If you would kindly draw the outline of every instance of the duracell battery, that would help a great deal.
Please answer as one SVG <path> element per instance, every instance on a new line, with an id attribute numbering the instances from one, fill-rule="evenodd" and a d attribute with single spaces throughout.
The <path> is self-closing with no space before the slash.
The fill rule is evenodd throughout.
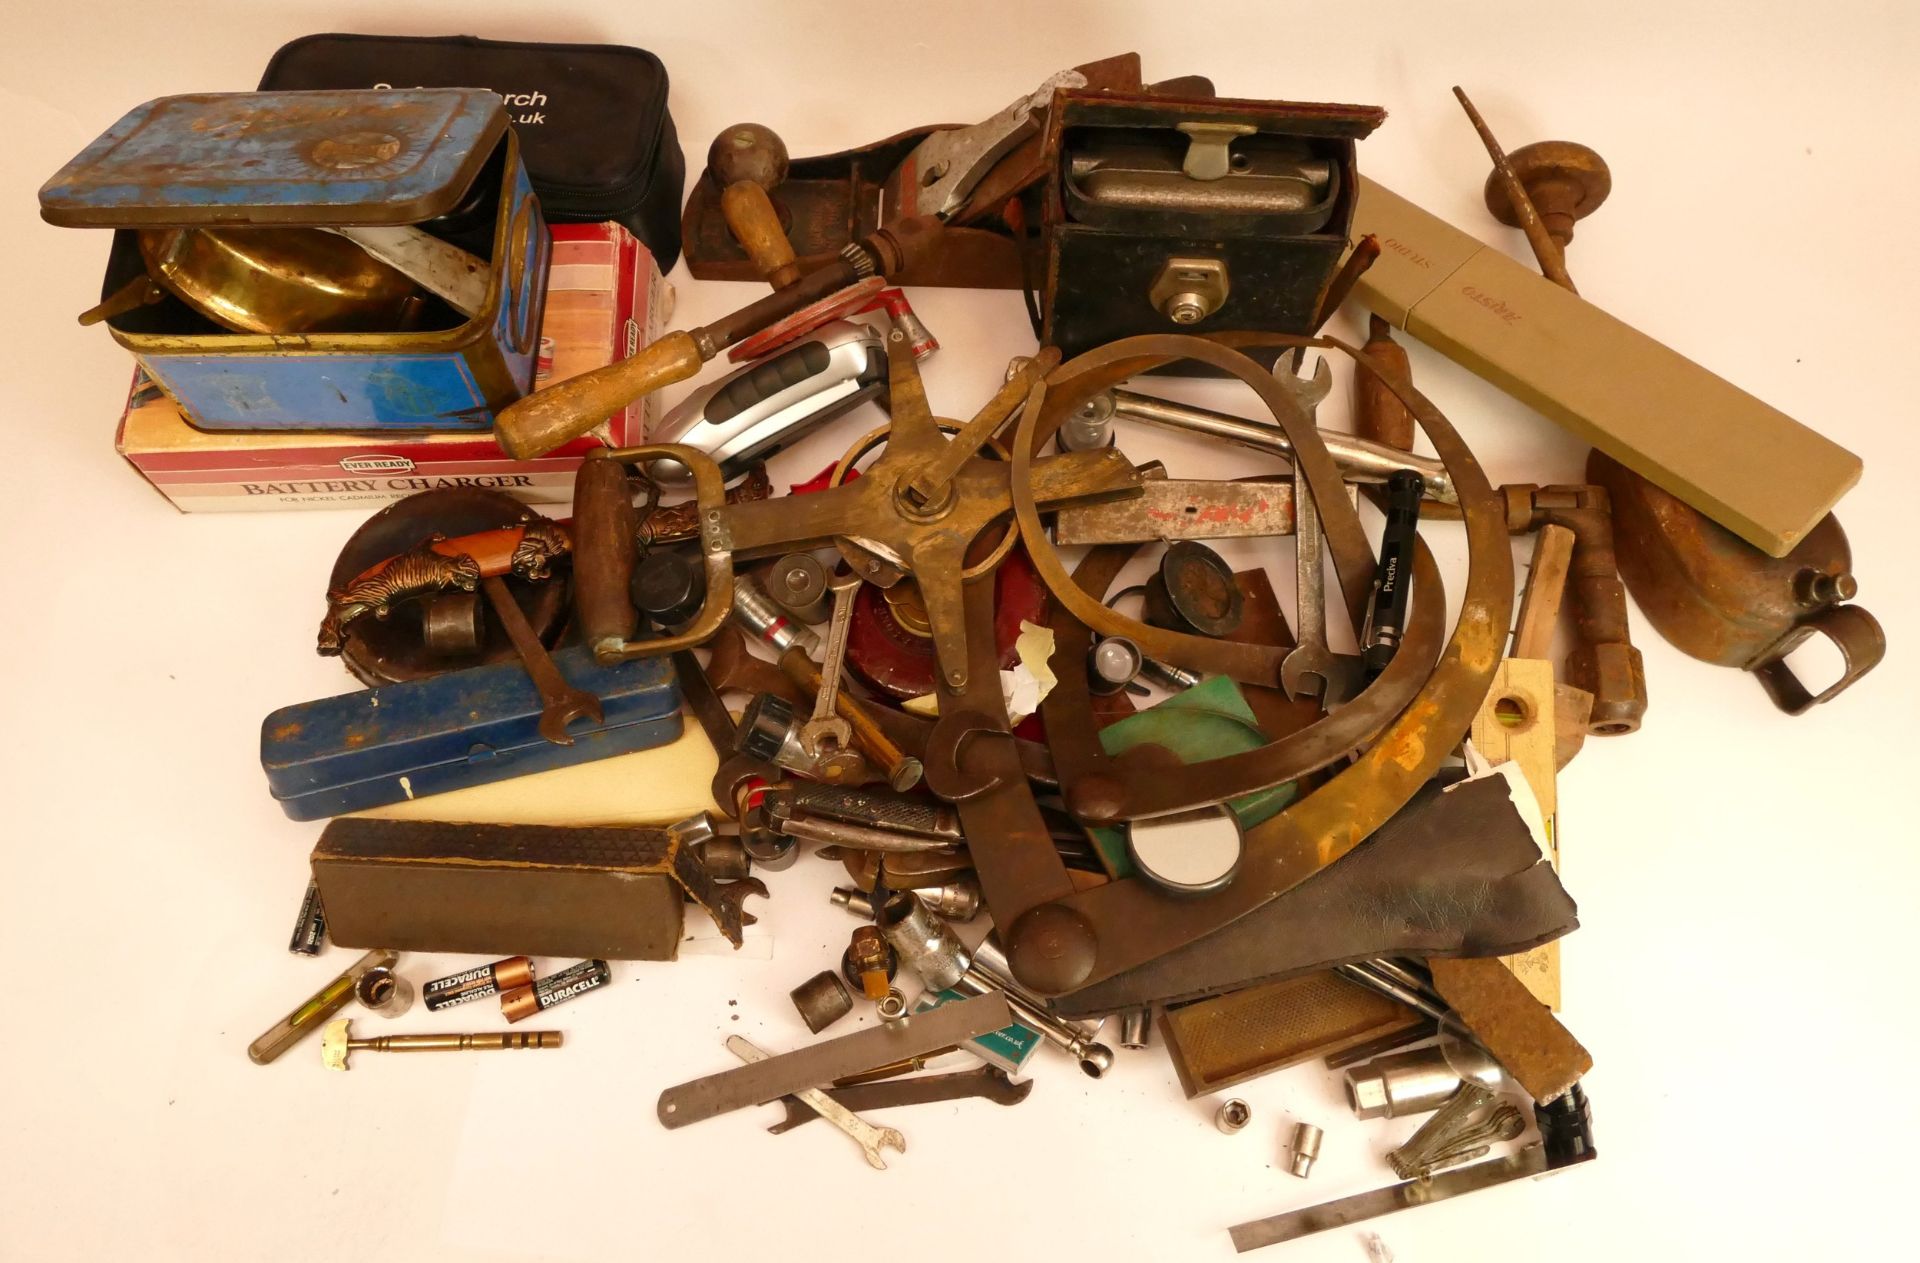
<path id="1" fill-rule="evenodd" d="M 425 1007 L 431 1011 L 530 986 L 535 979 L 530 957 L 519 955 L 428 982 L 423 991 Z"/>
<path id="2" fill-rule="evenodd" d="M 580 995 L 608 984 L 611 980 L 611 972 L 606 960 L 590 959 L 576 964 L 558 973 L 529 985 L 501 992 L 502 1012 L 510 1023 L 517 1022 Z"/>

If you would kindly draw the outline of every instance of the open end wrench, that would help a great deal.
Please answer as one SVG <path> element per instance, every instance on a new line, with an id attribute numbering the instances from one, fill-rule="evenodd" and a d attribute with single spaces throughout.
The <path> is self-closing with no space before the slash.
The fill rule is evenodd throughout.
<path id="1" fill-rule="evenodd" d="M 1085 87 L 1088 81 L 1083 73 L 1068 69 L 1048 77 L 1034 92 L 1025 95 L 987 120 L 967 127 L 936 131 L 923 140 L 909 158 L 918 187 L 913 190 L 916 213 L 948 219 L 964 207 L 966 198 L 991 168 L 1029 136 L 1039 130 L 1039 120 L 1033 116 L 1049 107 L 1054 90 Z"/>
<path id="2" fill-rule="evenodd" d="M 877 1170 L 886 1170 L 887 1166 L 879 1151 L 884 1147 L 889 1147 L 900 1153 L 907 1151 L 905 1137 L 895 1129 L 877 1127 L 865 1121 L 818 1088 L 809 1088 L 791 1094 L 851 1137 L 860 1145 L 870 1166 Z M 727 1038 L 726 1047 L 744 1062 L 752 1063 L 768 1059 L 769 1055 L 742 1036 L 734 1035 Z"/>
<path id="3" fill-rule="evenodd" d="M 757 924 L 758 917 L 744 910 L 744 900 L 750 896 L 769 897 L 768 887 L 757 877 L 750 876 L 730 882 L 714 883 L 714 895 L 720 904 L 731 907 L 737 915 L 739 923 L 742 927 Z"/>
<path id="4" fill-rule="evenodd" d="M 1008 1106 L 1020 1103 L 1032 1092 L 1032 1080 L 1013 1081 L 1004 1070 L 986 1064 L 973 1070 L 888 1080 L 823 1090 L 832 1100 L 851 1110 L 882 1109 L 976 1097 Z M 780 1098 L 788 1117 L 766 1129 L 772 1134 L 781 1134 L 821 1117 L 811 1107 L 792 1096 Z"/>
<path id="5" fill-rule="evenodd" d="M 1324 577 L 1320 518 L 1304 475 L 1296 469 L 1294 478 L 1295 510 L 1296 590 L 1295 648 L 1281 661 L 1281 685 L 1291 699 L 1318 698 L 1323 704 L 1331 698 L 1338 666 L 1326 643 Z"/>
<path id="6" fill-rule="evenodd" d="M 593 694 L 573 687 L 567 683 L 502 578 L 489 575 L 481 579 L 482 587 L 542 700 L 544 709 L 537 728 L 543 738 L 554 744 L 571 745 L 574 739 L 567 730 L 570 723 L 579 718 L 587 718 L 597 725 L 604 721 L 601 700 Z"/>
<path id="7" fill-rule="evenodd" d="M 852 740 L 851 726 L 835 711 L 854 601 L 862 580 L 852 575 L 836 575 L 828 584 L 833 595 L 832 613 L 821 666 L 821 683 L 815 698 L 813 716 L 801 727 L 799 735 L 801 746 L 810 756 L 819 757 L 828 749 L 848 749 Z"/>
<path id="8" fill-rule="evenodd" d="M 1296 646 L 1281 662 L 1281 685 L 1291 699 L 1314 698 L 1325 704 L 1342 696 L 1346 669 L 1326 644 L 1324 575 L 1321 520 L 1303 472 L 1296 465 L 1294 480 L 1296 582 L 1297 595 L 1295 636 Z M 1276 372 L 1275 379 L 1291 394 L 1311 422 L 1316 420 L 1317 407 L 1331 390 L 1331 373 L 1324 356 L 1316 358 L 1313 378 L 1304 381 L 1292 373 Z"/>

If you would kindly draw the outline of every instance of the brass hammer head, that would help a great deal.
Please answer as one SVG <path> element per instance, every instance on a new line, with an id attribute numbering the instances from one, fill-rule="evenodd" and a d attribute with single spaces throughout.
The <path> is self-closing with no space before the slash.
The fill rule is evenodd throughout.
<path id="1" fill-rule="evenodd" d="M 350 1018 L 342 1018 L 329 1022 L 322 1030 L 322 1064 L 331 1069 L 345 1071 L 349 1069 L 348 1058 L 350 1050 Z"/>

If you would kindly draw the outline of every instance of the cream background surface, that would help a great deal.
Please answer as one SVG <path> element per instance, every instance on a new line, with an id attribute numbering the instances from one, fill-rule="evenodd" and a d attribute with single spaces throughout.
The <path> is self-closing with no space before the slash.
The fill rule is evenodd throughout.
<path id="1" fill-rule="evenodd" d="M 1916 907 L 1914 511 L 1916 319 L 1920 10 L 1883 4 L 840 4 L 73 3 L 0 5 L 0 100 L 8 125 L 0 211 L 0 401 L 9 452 L 0 500 L 10 562 L 1 618 L 0 955 L 17 972 L 0 1041 L 0 1258 L 333 1261 L 839 1258 L 1226 1259 L 1227 1225 L 1387 1182 L 1382 1155 L 1412 1126 L 1353 1124 L 1332 1076 L 1309 1066 L 1244 1085 L 1255 1121 L 1231 1139 L 1212 1129 L 1213 1100 L 1183 1101 L 1162 1053 L 1131 1056 L 1097 1084 L 1043 1048 L 1031 1100 L 1013 1111 L 974 1102 L 895 1113 L 911 1149 L 879 1175 L 826 1126 L 769 1138 L 773 1110 L 751 1110 L 669 1134 L 653 1118 L 660 1088 L 732 1064 L 720 1041 L 735 1030 L 776 1051 L 806 1039 L 785 992 L 837 957 L 850 923 L 825 901 L 834 870 L 813 859 L 772 877 L 761 951 L 616 967 L 616 986 L 549 1015 L 567 1049 L 525 1056 L 364 1057 L 347 1076 L 323 1072 L 312 1045 L 257 1069 L 244 1046 L 347 960 L 291 958 L 284 946 L 317 825 L 289 823 L 266 794 L 256 759 L 258 720 L 275 707 L 344 688 L 340 667 L 310 652 L 325 569 L 360 513 L 181 517 L 111 452 L 128 373 L 125 352 L 72 316 L 97 298 L 105 239 L 38 221 L 36 186 L 133 104 L 168 93 L 247 89 L 280 43 L 323 29 L 633 43 L 662 55 L 692 171 L 718 128 L 746 118 L 774 125 L 797 155 L 829 152 L 924 123 L 982 119 L 1061 66 L 1134 48 L 1150 79 L 1205 72 L 1226 95 L 1379 103 L 1391 118 L 1360 150 L 1364 171 L 1518 258 L 1526 246 L 1479 206 L 1486 157 L 1447 89 L 1462 83 L 1509 147 L 1552 136 L 1592 143 L 1614 167 L 1613 201 L 1580 229 L 1569 262 L 1585 296 L 1862 454 L 1867 474 L 1842 507 L 1865 603 L 1887 625 L 1889 660 L 1847 698 L 1798 720 L 1778 715 L 1751 680 L 1683 658 L 1635 616 L 1653 704 L 1640 734 L 1591 743 L 1560 783 L 1566 878 L 1585 925 L 1565 943 L 1566 1020 L 1593 1051 L 1598 1164 L 1373 1224 L 1399 1260 L 1880 1258 L 1910 1252 L 1907 1158 L 1920 1118 L 1901 1072 L 1916 1038 L 1908 972 Z M 1573 480 L 1579 445 L 1437 355 L 1415 346 L 1414 373 L 1500 482 Z M 944 345 L 925 373 L 937 409 L 965 417 L 1031 341 L 1018 299 L 1006 292 L 916 291 L 913 301 Z M 1246 461 L 1142 430 L 1126 449 L 1195 477 L 1246 470 Z M 750 300 L 754 286 L 691 282 L 677 270 L 681 322 L 698 323 Z M 775 476 L 809 474 L 876 419 L 863 411 L 785 458 Z M 488 1029 L 500 1019 L 481 1007 L 356 1023 L 368 1031 Z M 1286 1175 L 1281 1145 L 1296 1117 L 1327 1128 L 1311 1181 Z M 1357 1232 L 1343 1229 L 1270 1256 L 1341 1263 L 1366 1257 Z M 1248 543 L 1234 560 L 1270 560 L 1283 591 L 1292 567 L 1286 545 Z M 1167 390 L 1231 409 L 1244 400 L 1217 382 Z M 403 971 L 422 982 L 465 961 L 412 957 Z M 1458 590 L 1458 534 L 1431 533 Z M 1344 384 L 1321 419 L 1344 423 Z"/>

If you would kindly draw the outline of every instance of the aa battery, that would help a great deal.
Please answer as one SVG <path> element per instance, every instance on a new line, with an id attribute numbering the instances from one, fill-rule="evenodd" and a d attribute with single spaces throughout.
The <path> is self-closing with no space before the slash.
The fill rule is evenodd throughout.
<path id="1" fill-rule="evenodd" d="M 324 910 L 320 901 L 317 881 L 310 879 L 301 904 L 299 914 L 289 944 L 289 949 L 292 953 L 312 956 L 320 953 L 324 944 L 326 924 Z"/>
<path id="2" fill-rule="evenodd" d="M 526 955 L 508 958 L 428 982 L 422 992 L 426 1009 L 433 1011 L 529 986 L 534 982 L 532 962 Z"/>
<path id="3" fill-rule="evenodd" d="M 606 960 L 594 959 L 580 962 L 556 974 L 528 985 L 501 992 L 502 1011 L 509 1022 L 517 1022 L 611 982 L 611 970 Z"/>

